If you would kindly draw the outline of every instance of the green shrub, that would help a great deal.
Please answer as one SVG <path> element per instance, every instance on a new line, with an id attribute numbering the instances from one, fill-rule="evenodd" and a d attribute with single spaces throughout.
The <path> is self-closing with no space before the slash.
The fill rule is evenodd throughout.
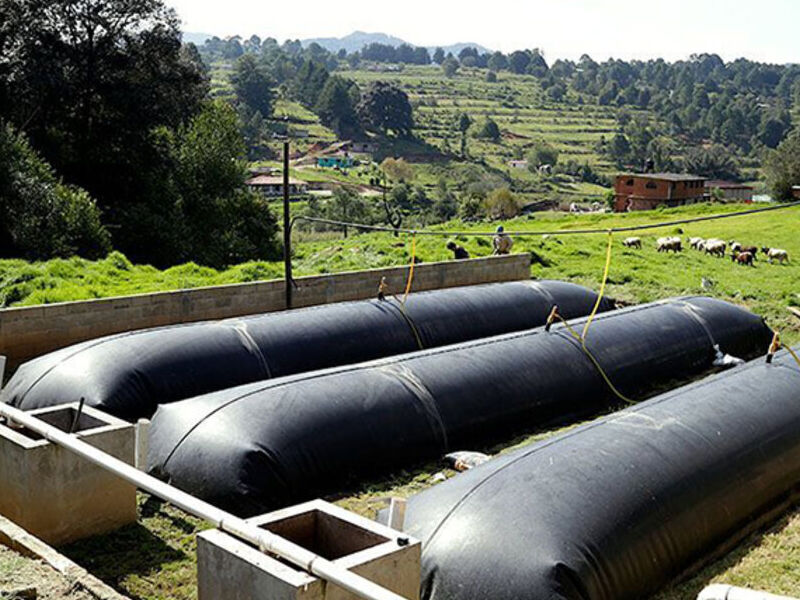
<path id="1" fill-rule="evenodd" d="M 0 254 L 36 259 L 79 255 L 94 258 L 104 255 L 110 248 L 110 236 L 100 220 L 100 212 L 94 200 L 83 189 L 65 185 L 58 179 L 50 166 L 35 153 L 24 136 L 14 131 L 11 125 L 0 125 Z"/>

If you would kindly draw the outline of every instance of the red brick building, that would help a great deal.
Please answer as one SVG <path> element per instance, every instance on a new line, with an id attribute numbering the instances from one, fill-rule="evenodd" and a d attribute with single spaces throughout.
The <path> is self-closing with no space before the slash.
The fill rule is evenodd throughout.
<path id="1" fill-rule="evenodd" d="M 644 173 L 642 174 L 623 174 L 617 176 L 615 186 L 615 199 L 614 208 L 615 212 L 622 212 L 640 210 L 650 210 L 663 205 L 672 207 L 704 201 L 705 195 L 705 178 L 693 175 L 666 173 Z"/>

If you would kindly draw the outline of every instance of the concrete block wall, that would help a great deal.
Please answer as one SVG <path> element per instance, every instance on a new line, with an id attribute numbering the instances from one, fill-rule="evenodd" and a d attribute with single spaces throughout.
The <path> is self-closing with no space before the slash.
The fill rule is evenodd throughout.
<path id="1" fill-rule="evenodd" d="M 0 354 L 8 357 L 8 371 L 13 371 L 21 362 L 60 348 L 83 341 L 124 331 L 190 322 L 236 317 L 285 309 L 284 281 L 280 280 L 266 281 L 46 305 L 4 309 L 0 310 Z M 477 284 L 526 279 L 530 278 L 530 254 L 513 255 L 421 264 L 415 266 L 412 291 L 418 291 Z M 393 294 L 402 295 L 408 276 L 408 266 L 395 267 L 297 278 L 293 308 L 374 297 L 381 278 L 385 277 Z"/>

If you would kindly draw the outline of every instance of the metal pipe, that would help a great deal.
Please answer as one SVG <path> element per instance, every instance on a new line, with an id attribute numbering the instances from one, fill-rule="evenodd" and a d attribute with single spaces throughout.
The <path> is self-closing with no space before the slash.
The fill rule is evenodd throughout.
<path id="1" fill-rule="evenodd" d="M 41 435 L 46 439 L 67 449 L 89 461 L 113 473 L 132 484 L 208 522 L 224 531 L 256 546 L 262 551 L 274 554 L 301 568 L 362 598 L 369 600 L 404 600 L 400 596 L 298 545 L 218 508 L 138 470 L 134 467 L 41 420 L 30 414 L 0 402 L 0 415 Z"/>
<path id="2" fill-rule="evenodd" d="M 724 584 L 714 584 L 706 587 L 697 595 L 697 600 L 796 600 L 789 597 L 770 594 L 765 592 L 747 589 Z"/>
<path id="3" fill-rule="evenodd" d="M 290 204 L 289 191 L 290 182 L 289 171 L 289 141 L 285 141 L 283 145 L 283 235 L 284 241 L 283 248 L 283 252 L 285 275 L 285 299 L 286 309 L 292 308 L 292 280 L 291 235 Z"/>

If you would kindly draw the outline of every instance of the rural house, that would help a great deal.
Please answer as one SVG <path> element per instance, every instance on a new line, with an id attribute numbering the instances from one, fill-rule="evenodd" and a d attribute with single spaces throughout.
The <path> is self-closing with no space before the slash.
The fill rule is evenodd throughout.
<path id="1" fill-rule="evenodd" d="M 354 163 L 353 159 L 347 155 L 330 155 L 328 156 L 321 156 L 317 158 L 317 166 L 324 168 L 336 168 L 343 169 L 352 167 Z"/>
<path id="2" fill-rule="evenodd" d="M 794 198 L 800 199 L 800 185 L 796 185 L 798 186 L 793 186 L 792 191 Z"/>
<path id="3" fill-rule="evenodd" d="M 376 142 L 368 140 L 361 141 L 350 141 L 345 144 L 342 149 L 353 153 L 364 154 L 373 154 L 377 152 L 379 148 L 379 144 Z"/>
<path id="4" fill-rule="evenodd" d="M 705 178 L 693 175 L 668 173 L 641 173 L 639 174 L 621 174 L 617 176 L 615 184 L 615 195 L 614 208 L 615 212 L 621 212 L 641 210 L 651 210 L 661 206 L 667 206 L 671 207 L 704 201 L 705 195 Z"/>
<path id="5" fill-rule="evenodd" d="M 754 189 L 753 187 L 744 184 L 720 180 L 710 180 L 705 182 L 705 187 L 706 195 L 710 197 L 715 190 L 720 190 L 724 200 L 743 201 L 748 203 L 752 202 Z"/>
<path id="6" fill-rule="evenodd" d="M 259 192 L 264 196 L 269 197 L 279 196 L 283 195 L 283 176 L 258 175 L 244 182 L 249 188 Z M 289 182 L 289 195 L 299 195 L 306 194 L 308 190 L 308 183 L 290 177 Z"/>

